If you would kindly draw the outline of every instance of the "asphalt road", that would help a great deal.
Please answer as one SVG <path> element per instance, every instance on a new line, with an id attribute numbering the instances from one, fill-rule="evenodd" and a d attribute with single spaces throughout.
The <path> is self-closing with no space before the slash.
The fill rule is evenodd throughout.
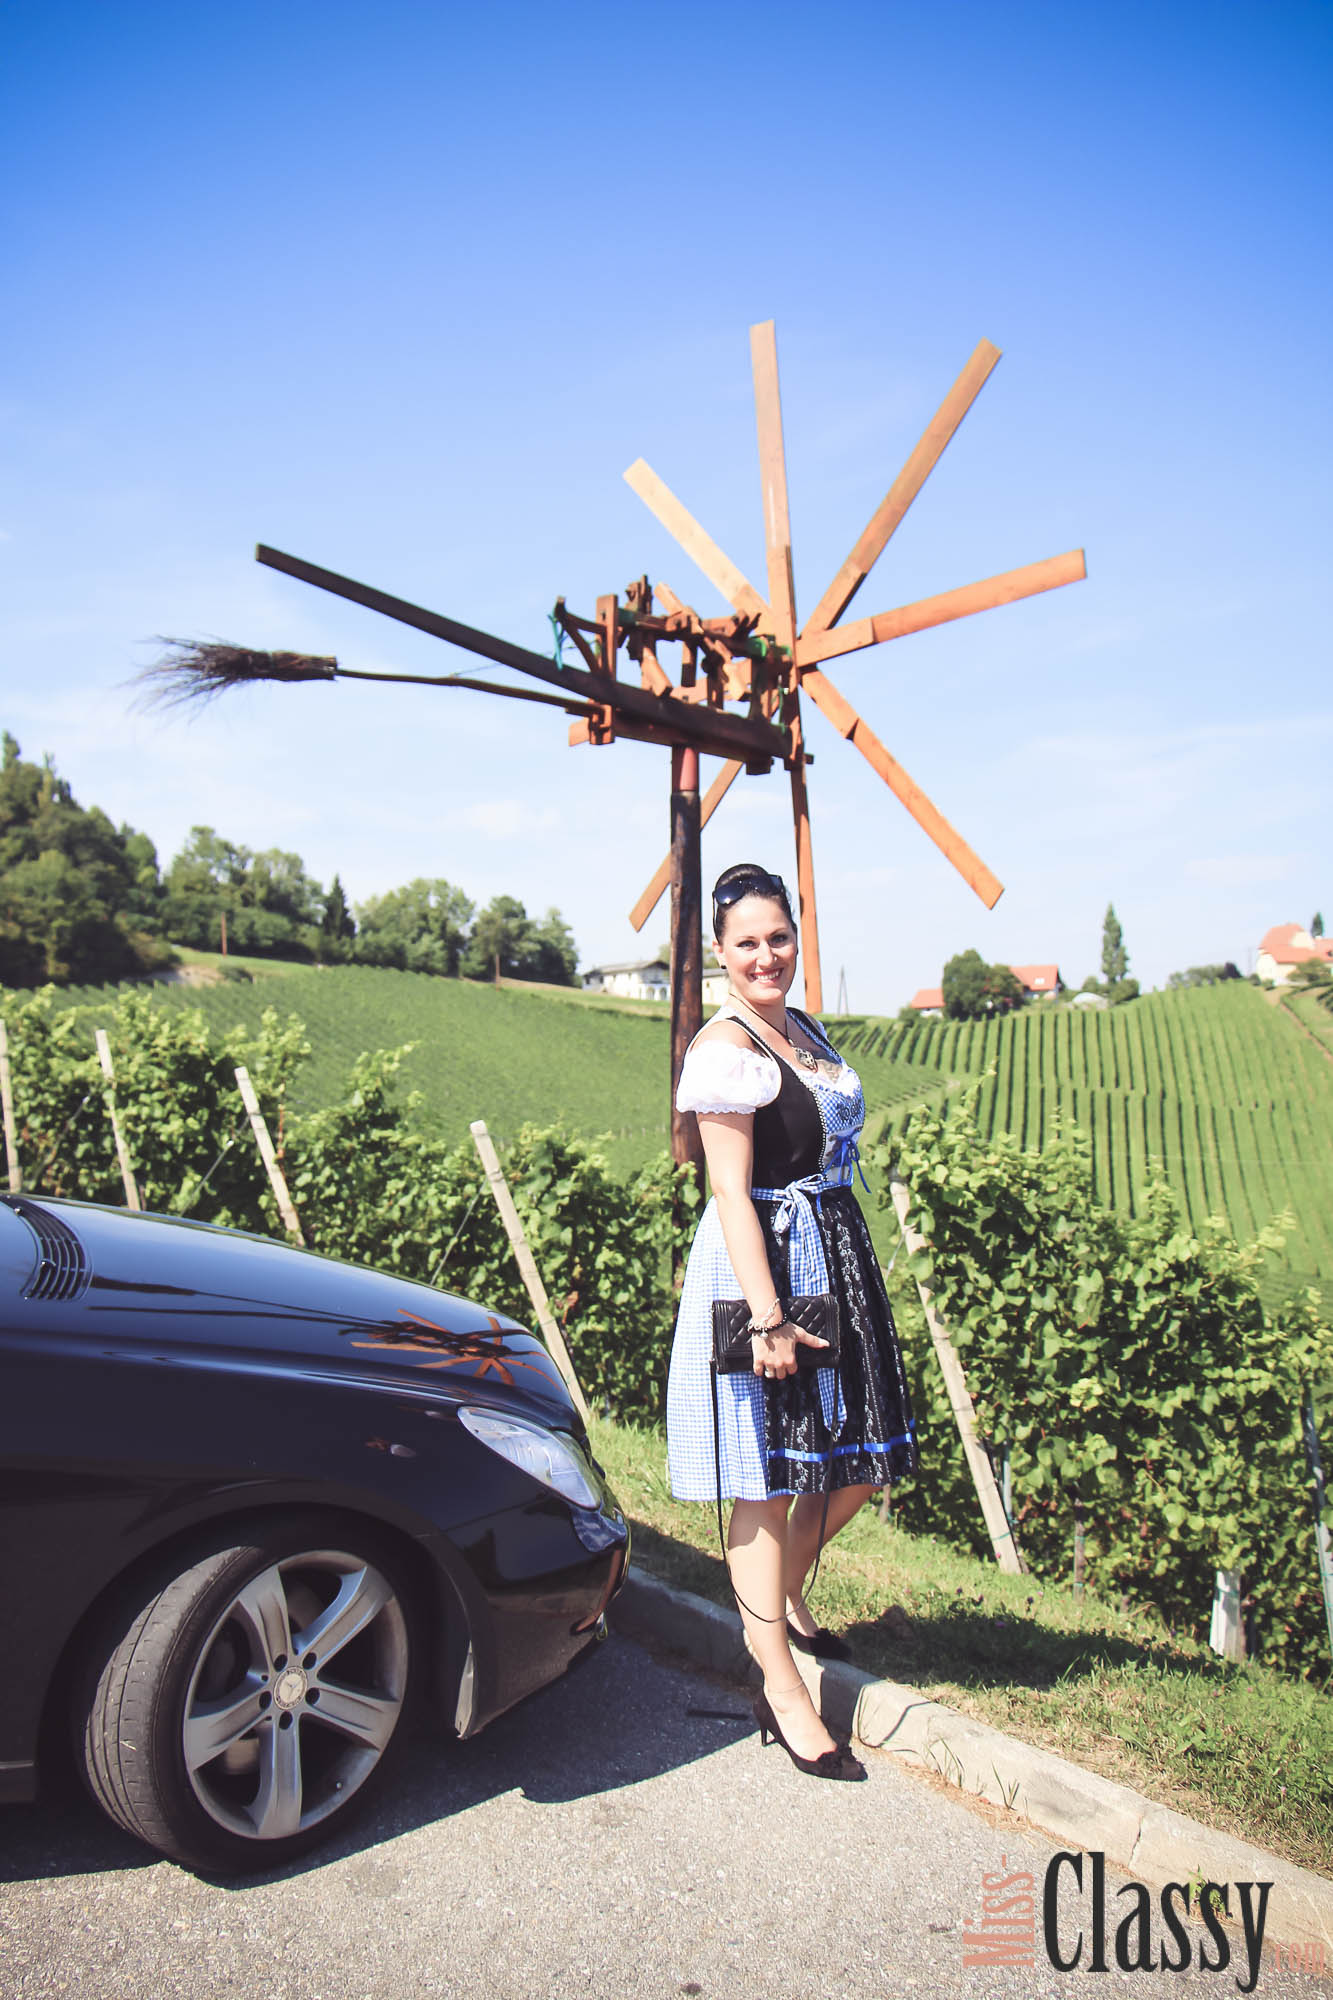
<path id="1" fill-rule="evenodd" d="M 1199 1971 L 1196 1932 L 1190 1971 L 1119 1971 L 1113 1955 L 1121 1873 L 1107 1871 L 1108 1971 L 1089 1974 L 1091 1878 L 1082 1897 L 1062 1875 L 1061 1936 L 1067 1950 L 1084 1929 L 1083 1968 L 1062 1975 L 1049 1966 L 1038 1913 L 1033 1967 L 966 1968 L 963 1930 L 982 1919 L 983 1875 L 1029 1873 L 1039 1893 L 1056 1844 L 871 1752 L 869 1784 L 837 1785 L 802 1777 L 775 1746 L 762 1751 L 742 1694 L 612 1637 L 581 1669 L 464 1746 L 421 1741 L 390 1804 L 294 1870 L 224 1886 L 199 1880 L 120 1837 L 82 1799 L 0 1810 L 0 1992 L 5 2000 L 177 2000 L 414 2000 L 418 1995 L 502 2000 L 804 2000 L 898 2000 L 898 1996 L 1031 1996 L 1151 1992 L 1235 1994 L 1248 1969 L 1239 1933 L 1226 1971 Z M 1265 1942 L 1256 1991 L 1266 1996 L 1331 1995 L 1333 1981 L 1277 1968 Z M 1154 1955 L 1169 1941 L 1155 1898 L 1150 1917 Z"/>

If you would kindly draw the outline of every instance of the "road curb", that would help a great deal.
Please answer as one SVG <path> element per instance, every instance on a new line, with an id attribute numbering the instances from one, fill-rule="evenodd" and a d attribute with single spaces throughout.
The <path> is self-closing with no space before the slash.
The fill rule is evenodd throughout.
<path id="1" fill-rule="evenodd" d="M 960 1788 L 1012 1810 L 1071 1846 L 1097 1851 L 1156 1887 L 1197 1877 L 1216 1882 L 1267 1881 L 1273 1884 L 1268 1911 L 1268 1935 L 1286 1945 L 1317 1945 L 1333 1957 L 1333 1882 L 1233 1836 L 1219 1833 L 1132 1790 L 932 1700 L 913 1687 L 879 1679 L 844 1663 L 825 1663 L 797 1654 L 796 1663 L 830 1729 L 940 1773 Z M 745 1644 L 739 1615 L 632 1567 L 611 1612 L 612 1622 L 629 1636 L 654 1640 L 721 1674 L 752 1678 L 758 1673 Z"/>

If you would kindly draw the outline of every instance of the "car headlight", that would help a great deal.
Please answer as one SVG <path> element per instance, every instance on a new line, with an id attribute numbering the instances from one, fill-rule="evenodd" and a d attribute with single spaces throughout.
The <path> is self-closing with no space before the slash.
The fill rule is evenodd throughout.
<path id="1" fill-rule="evenodd" d="M 486 1446 L 578 1508 L 598 1508 L 601 1497 L 588 1476 L 587 1468 L 574 1447 L 556 1434 L 522 1420 L 487 1409 L 464 1407 L 458 1411 L 459 1420 L 468 1432 Z"/>

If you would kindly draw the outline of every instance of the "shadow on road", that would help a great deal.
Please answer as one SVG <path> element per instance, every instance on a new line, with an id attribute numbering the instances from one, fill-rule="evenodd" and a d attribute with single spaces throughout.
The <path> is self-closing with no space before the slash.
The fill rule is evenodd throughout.
<path id="1" fill-rule="evenodd" d="M 286 1867 L 242 1877 L 218 1878 L 217 1887 L 235 1889 L 296 1877 L 517 1790 L 535 1804 L 555 1804 L 602 1795 L 608 1822 L 642 1808 L 617 1798 L 625 1789 L 726 1748 L 755 1725 L 744 1696 L 700 1681 L 686 1681 L 621 1637 L 612 1637 L 559 1683 L 536 1694 L 467 1742 L 458 1743 L 424 1728 L 408 1747 L 388 1794 L 338 1836 Z M 74 1780 L 59 1779 L 37 1804 L 0 1808 L 0 1883 L 119 1872 L 169 1863 L 110 1824 Z"/>

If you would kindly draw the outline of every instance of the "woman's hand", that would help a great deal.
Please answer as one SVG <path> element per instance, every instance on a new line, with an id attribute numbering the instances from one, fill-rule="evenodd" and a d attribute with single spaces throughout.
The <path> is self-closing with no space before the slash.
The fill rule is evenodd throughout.
<path id="1" fill-rule="evenodd" d="M 784 1321 L 768 1333 L 752 1335 L 753 1367 L 755 1375 L 770 1379 L 780 1379 L 797 1372 L 796 1349 L 799 1343 L 827 1349 L 829 1343 L 789 1321 Z"/>

